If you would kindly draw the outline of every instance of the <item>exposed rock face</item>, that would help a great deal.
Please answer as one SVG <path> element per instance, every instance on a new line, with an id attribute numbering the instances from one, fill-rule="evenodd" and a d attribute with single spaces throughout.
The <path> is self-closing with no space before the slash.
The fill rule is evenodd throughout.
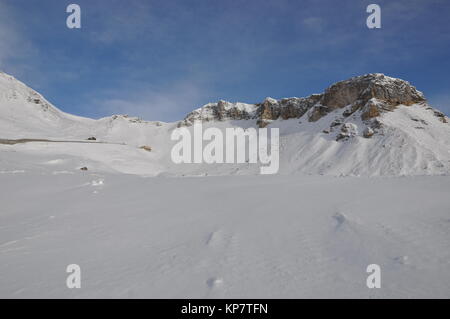
<path id="1" fill-rule="evenodd" d="M 110 121 L 114 121 L 118 120 L 127 121 L 131 123 L 142 123 L 147 122 L 137 117 L 131 117 L 126 114 L 122 114 L 124 115 L 113 115 L 110 117 L 109 118 Z"/>
<path id="2" fill-rule="evenodd" d="M 285 120 L 295 118 L 299 118 L 306 114 L 309 122 L 316 122 L 331 112 L 342 109 L 342 116 L 345 118 L 357 113 L 363 121 L 368 122 L 380 116 L 383 112 L 392 111 L 399 105 L 410 105 L 427 102 L 424 95 L 408 82 L 403 80 L 389 77 L 382 74 L 375 73 L 356 77 L 336 83 L 326 89 L 324 93 L 312 95 L 306 98 L 300 98 L 294 97 L 277 100 L 272 98 L 266 98 L 262 103 L 256 104 L 232 103 L 224 101 L 208 104 L 190 113 L 186 117 L 179 125 L 192 125 L 196 120 L 205 121 L 215 121 L 232 120 L 255 119 L 259 127 L 265 127 L 275 120 L 281 119 Z M 441 118 L 443 123 L 447 121 L 444 114 L 440 113 L 435 115 Z"/>
<path id="3" fill-rule="evenodd" d="M 275 120 L 281 117 L 281 118 L 285 120 L 293 118 L 298 118 L 304 115 L 308 109 L 309 109 L 320 99 L 320 95 L 313 95 L 307 98 L 285 98 L 280 100 L 276 100 L 271 98 L 267 98 L 262 104 L 258 105 L 259 107 L 257 112 L 260 119 L 267 120 Z"/>
<path id="4" fill-rule="evenodd" d="M 330 111 L 330 109 L 326 106 L 321 105 L 317 105 L 313 107 L 309 113 L 309 121 L 314 122 L 318 120 L 329 113 Z"/>
<path id="5" fill-rule="evenodd" d="M 262 104 L 257 104 L 258 108 L 256 112 L 256 118 L 258 119 L 258 123 L 259 127 L 264 127 L 272 121 L 280 118 L 284 120 L 295 118 L 299 118 L 305 114 L 320 98 L 320 95 L 313 95 L 307 98 L 285 98 L 280 100 L 276 100 L 271 98 L 266 98 Z"/>
<path id="6" fill-rule="evenodd" d="M 200 108 L 193 111 L 187 115 L 183 121 L 178 125 L 192 125 L 196 120 L 203 121 L 211 121 L 218 120 L 216 121 L 233 120 L 246 120 L 250 119 L 255 118 L 255 114 L 257 106 L 253 104 L 237 103 L 233 103 L 222 100 L 216 103 L 211 103 L 207 104 Z"/>
<path id="7" fill-rule="evenodd" d="M 441 112 L 434 110 L 434 115 L 439 118 L 441 122 L 446 123 L 448 123 L 446 116 Z"/>
<path id="8" fill-rule="evenodd" d="M 363 133 L 363 135 L 365 138 L 369 138 L 373 136 L 374 134 L 374 130 L 372 128 L 368 127 L 367 126 Z"/>
<path id="9" fill-rule="evenodd" d="M 336 137 L 336 141 L 338 141 L 344 139 L 348 139 L 357 135 L 358 131 L 358 129 L 356 125 L 352 123 L 345 123 L 343 124 L 342 124 L 340 132 Z"/>
<path id="10" fill-rule="evenodd" d="M 362 112 L 361 116 L 362 120 L 368 120 L 372 118 L 378 117 L 380 114 L 380 110 L 377 102 L 372 100 L 369 100 L 365 105 L 362 110 Z"/>
<path id="11" fill-rule="evenodd" d="M 298 118 L 302 116 L 320 99 L 321 95 L 312 95 L 307 98 L 285 98 L 278 100 L 268 97 L 262 103 L 256 104 L 234 103 L 224 101 L 220 101 L 216 103 L 210 103 L 188 114 L 180 125 L 192 125 L 196 120 L 207 121 L 241 120 L 256 119 L 259 126 L 264 127 L 272 121 L 280 118 L 285 120 L 293 118 Z"/>
<path id="12" fill-rule="evenodd" d="M 150 152 L 152 151 L 152 147 L 147 145 L 142 145 L 144 146 L 140 146 L 139 149 L 140 149 Z"/>
<path id="13" fill-rule="evenodd" d="M 363 110 L 361 116 L 363 120 L 367 120 L 371 118 L 378 117 L 382 111 L 389 111 L 395 109 L 399 104 L 408 105 L 425 102 L 425 98 L 421 92 L 404 80 L 389 77 L 382 74 L 370 74 L 362 76 L 355 77 L 348 80 L 339 82 L 331 86 L 326 90 L 318 104 L 314 108 L 310 114 L 309 120 L 314 122 L 333 110 L 346 107 L 346 109 L 343 115 L 348 116 L 360 109 Z"/>
<path id="14" fill-rule="evenodd" d="M 388 77 L 382 74 L 369 74 L 367 75 L 355 77 L 348 80 L 339 82 L 329 87 L 325 92 L 320 103 L 334 109 L 344 107 L 358 101 L 368 101 L 373 98 L 375 98 L 388 104 L 397 105 L 401 104 L 410 105 L 425 101 L 423 94 L 417 90 L 407 82 L 399 79 Z"/>

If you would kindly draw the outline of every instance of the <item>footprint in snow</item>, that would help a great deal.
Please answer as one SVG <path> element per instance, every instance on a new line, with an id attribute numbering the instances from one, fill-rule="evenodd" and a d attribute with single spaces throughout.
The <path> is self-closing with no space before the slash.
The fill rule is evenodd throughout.
<path id="1" fill-rule="evenodd" d="M 338 228 L 347 221 L 347 217 L 343 214 L 338 212 L 333 215 L 333 218 L 336 222 L 337 223 L 336 228 Z"/>
<path id="2" fill-rule="evenodd" d="M 91 182 L 91 186 L 96 187 L 103 186 L 104 184 L 104 180 L 100 179 L 98 180 L 94 180 Z"/>
<path id="3" fill-rule="evenodd" d="M 206 282 L 207 286 L 211 289 L 218 287 L 220 287 L 223 283 L 223 279 L 221 278 L 211 277 L 213 278 L 209 278 Z"/>
<path id="4" fill-rule="evenodd" d="M 211 247 L 221 246 L 219 245 L 223 244 L 224 239 L 223 236 L 223 232 L 220 230 L 212 232 L 208 235 L 205 244 Z"/>
<path id="5" fill-rule="evenodd" d="M 96 188 L 93 192 L 93 194 L 98 194 L 98 189 L 103 187 L 104 185 L 104 181 L 103 179 L 99 179 L 97 180 L 93 180 L 89 185 Z"/>
<path id="6" fill-rule="evenodd" d="M 408 256 L 398 256 L 394 258 L 394 261 L 399 264 L 404 265 L 405 265 L 409 264 L 409 260 Z"/>

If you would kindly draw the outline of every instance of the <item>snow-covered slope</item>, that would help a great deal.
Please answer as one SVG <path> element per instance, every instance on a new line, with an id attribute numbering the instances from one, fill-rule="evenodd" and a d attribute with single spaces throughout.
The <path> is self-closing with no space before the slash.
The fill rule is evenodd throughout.
<path id="1" fill-rule="evenodd" d="M 93 135 L 98 140 L 93 143 L 37 142 L 12 145 L 0 145 L 0 171 L 10 171 L 34 168 L 43 171 L 73 171 L 84 166 L 100 171 L 118 172 L 151 176 L 160 174 L 177 175 L 204 175 L 259 174 L 259 164 L 174 164 L 170 157 L 170 151 L 174 143 L 170 138 L 171 132 L 177 127 L 184 126 L 192 131 L 194 121 L 202 121 L 205 128 L 214 126 L 224 130 L 229 127 L 276 127 L 280 129 L 280 174 L 302 173 L 311 174 L 370 176 L 387 175 L 429 175 L 450 173 L 450 125 L 447 117 L 427 104 L 423 94 L 405 81 L 378 74 L 369 74 L 333 84 L 321 94 L 316 94 L 306 98 L 267 99 L 259 104 L 232 103 L 223 101 L 208 104 L 188 114 L 183 121 L 175 123 L 150 122 L 122 115 L 117 115 L 96 120 L 71 115 L 60 111 L 39 94 L 11 76 L 0 72 L 0 139 L 46 139 L 62 141 L 84 141 Z M 138 148 L 144 145 L 152 146 L 151 153 Z"/>
<path id="2" fill-rule="evenodd" d="M 232 176 L 189 178 L 141 178 L 131 175 L 103 174 L 45 175 L 28 173 L 0 175 L 0 298 L 450 298 L 450 215 L 450 178 L 446 176 L 433 176 L 381 178 L 338 178 L 327 176 Z M 368 264 L 378 264 L 381 268 L 381 289 L 368 289 L 366 284 Z M 70 263 L 81 266 L 81 289 L 68 289 L 66 268 Z"/>
<path id="3" fill-rule="evenodd" d="M 71 138 L 72 133 L 79 131 L 94 121 L 92 120 L 74 116 L 63 112 L 52 105 L 41 95 L 14 78 L 4 73 L 0 73 L 0 138 L 32 138 L 55 137 L 67 136 L 67 138 Z"/>
<path id="4" fill-rule="evenodd" d="M 219 102 L 209 104 L 188 114 L 184 120 L 176 123 L 148 122 L 125 116 L 113 116 L 97 120 L 72 116 L 57 109 L 37 93 L 8 75 L 0 75 L 0 298 L 91 298 L 95 297 L 150 298 L 308 298 L 345 297 L 364 298 L 448 298 L 450 294 L 449 206 L 450 176 L 422 176 L 390 177 L 394 175 L 450 175 L 450 126 L 446 117 L 429 106 L 421 93 L 404 81 L 375 74 L 355 78 L 334 84 L 323 93 L 304 98 L 268 99 L 259 104 Z M 258 177 L 260 164 L 174 164 L 170 157 L 172 146 L 170 135 L 179 125 L 193 131 L 192 122 L 203 121 L 204 127 L 280 128 L 280 175 Z M 81 266 L 81 289 L 66 288 L 67 268 L 71 263 Z M 381 289 L 367 289 L 368 264 L 381 266 Z M 362 177 L 307 176 L 303 174 L 353 175 Z M 42 139 L 28 142 L 11 141 L 21 139 Z M 169 175 L 198 177 L 165 178 Z M 248 175 L 199 177 L 201 175 Z M 139 147 L 151 145 L 151 152 Z"/>

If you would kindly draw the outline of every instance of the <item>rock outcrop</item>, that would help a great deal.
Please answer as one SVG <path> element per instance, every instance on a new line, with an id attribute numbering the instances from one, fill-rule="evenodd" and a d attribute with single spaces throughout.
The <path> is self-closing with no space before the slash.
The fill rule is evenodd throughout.
<path id="1" fill-rule="evenodd" d="M 179 125 L 192 125 L 196 120 L 205 121 L 242 120 L 255 119 L 259 127 L 265 127 L 275 120 L 281 119 L 285 120 L 295 118 L 299 118 L 306 114 L 309 122 L 316 122 L 331 112 L 342 109 L 342 117 L 348 117 L 358 111 L 362 121 L 369 121 L 380 116 L 383 112 L 392 111 L 399 105 L 410 105 L 427 102 L 424 95 L 408 82 L 403 80 L 390 77 L 377 73 L 356 77 L 333 84 L 321 94 L 315 94 L 305 98 L 292 97 L 278 100 L 271 98 L 267 98 L 261 103 L 254 104 L 234 103 L 223 101 L 208 104 L 188 114 Z M 435 116 L 441 117 L 443 122 L 447 119 L 441 113 Z"/>
<path id="2" fill-rule="evenodd" d="M 348 80 L 335 83 L 326 90 L 321 99 L 311 112 L 310 121 L 316 121 L 333 110 L 345 108 L 344 116 L 349 116 L 361 108 L 361 119 L 366 120 L 377 117 L 384 111 L 390 111 L 396 108 L 400 104 L 408 106 L 426 101 L 424 95 L 408 82 L 403 80 L 389 77 L 382 74 L 375 73 L 362 76 L 355 77 Z"/>
<path id="3" fill-rule="evenodd" d="M 196 121 L 214 121 L 237 120 L 246 120 L 255 118 L 257 106 L 253 104 L 237 103 L 233 103 L 221 100 L 216 103 L 211 103 L 207 104 L 202 107 L 195 110 L 188 114 L 183 121 L 178 124 L 179 126 L 184 125 L 188 126 L 192 125 Z"/>

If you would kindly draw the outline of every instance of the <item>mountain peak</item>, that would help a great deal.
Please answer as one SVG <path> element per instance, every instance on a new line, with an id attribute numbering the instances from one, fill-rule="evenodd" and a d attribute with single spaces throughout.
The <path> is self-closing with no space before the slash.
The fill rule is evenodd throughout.
<path id="1" fill-rule="evenodd" d="M 3 73 L 0 76 L 0 117 L 1 139 L 36 139 L 59 140 L 57 144 L 22 147 L 6 146 L 7 150 L 36 152 L 36 156 L 57 150 L 61 150 L 61 158 L 71 158 L 75 161 L 83 160 L 82 166 L 99 167 L 100 161 L 105 169 L 146 175 L 167 174 L 245 174 L 260 170 L 248 164 L 240 166 L 203 165 L 192 167 L 174 165 L 170 159 L 171 135 L 177 124 L 189 126 L 197 120 L 218 122 L 213 125 L 221 130 L 234 127 L 246 128 L 257 125 L 261 128 L 270 125 L 279 129 L 280 145 L 280 173 L 289 174 L 296 172 L 338 175 L 397 175 L 450 174 L 449 138 L 450 130 L 447 117 L 427 104 L 424 95 L 407 82 L 377 73 L 359 76 L 333 84 L 322 93 L 306 97 L 266 98 L 260 103 L 250 104 L 220 100 L 214 103 L 209 103 L 189 113 L 183 122 L 177 123 L 148 122 L 124 115 L 116 115 L 96 120 L 78 117 L 60 111 L 44 99 L 41 95 L 14 78 Z M 89 137 L 94 137 L 103 143 L 84 144 Z M 138 149 L 143 145 L 149 145 L 154 150 L 150 153 Z M 72 141 L 84 141 L 78 144 Z"/>
<path id="2" fill-rule="evenodd" d="M 38 112 L 44 112 L 55 117 L 61 116 L 62 112 L 50 103 L 40 94 L 23 83 L 21 81 L 10 75 L 0 71 L 0 103 L 0 111 L 9 112 L 7 109 L 11 108 L 22 111 L 17 113 Z"/>
<path id="3" fill-rule="evenodd" d="M 359 110 L 363 110 L 361 116 L 364 121 L 370 118 L 376 117 L 385 111 L 392 111 L 399 105 L 412 105 L 426 102 L 424 95 L 408 82 L 401 79 L 390 77 L 380 73 L 373 73 L 355 77 L 335 83 L 326 89 L 318 104 L 311 110 L 309 120 L 316 121 L 325 115 L 337 109 L 347 108 L 343 115 L 348 116 Z"/>
<path id="4" fill-rule="evenodd" d="M 321 104 L 334 108 L 341 108 L 359 100 L 365 100 L 366 102 L 373 98 L 395 105 L 401 104 L 406 105 L 410 105 L 422 102 L 426 100 L 422 92 L 419 91 L 407 81 L 401 79 L 390 77 L 380 73 L 373 73 L 351 78 L 347 80 L 335 83 L 325 90 L 324 97 Z"/>
<path id="5" fill-rule="evenodd" d="M 303 98 L 292 97 L 278 100 L 268 97 L 261 103 L 254 104 L 236 103 L 227 102 L 222 100 L 216 103 L 210 103 L 188 114 L 180 124 L 189 126 L 196 120 L 204 121 L 219 120 L 217 121 L 230 120 L 256 119 L 259 126 L 263 127 L 280 118 L 284 119 L 299 118 L 307 113 L 309 122 L 315 122 L 329 113 L 344 108 L 343 116 L 347 117 L 359 110 L 363 120 L 378 117 L 382 112 L 394 110 L 399 105 L 413 105 L 427 102 L 424 95 L 408 82 L 403 80 L 387 76 L 381 73 L 372 73 L 351 78 L 333 84 L 322 93 Z"/>

